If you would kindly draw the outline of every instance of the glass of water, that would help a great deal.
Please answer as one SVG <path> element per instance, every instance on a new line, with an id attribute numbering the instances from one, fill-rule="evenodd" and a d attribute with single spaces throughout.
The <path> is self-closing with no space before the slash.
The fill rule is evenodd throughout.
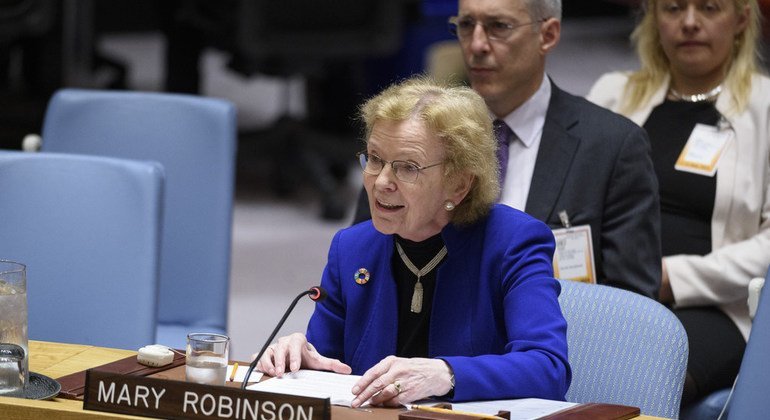
<path id="1" fill-rule="evenodd" d="M 0 395 L 23 390 L 29 381 L 28 362 L 27 302 L 26 285 L 26 265 L 10 261 L 0 260 Z"/>
<path id="2" fill-rule="evenodd" d="M 226 335 L 210 333 L 192 333 L 187 335 L 186 360 L 186 380 L 189 382 L 212 385 L 218 385 L 222 386 L 225 384 L 226 374 L 229 357 L 229 346 L 230 338 Z"/>

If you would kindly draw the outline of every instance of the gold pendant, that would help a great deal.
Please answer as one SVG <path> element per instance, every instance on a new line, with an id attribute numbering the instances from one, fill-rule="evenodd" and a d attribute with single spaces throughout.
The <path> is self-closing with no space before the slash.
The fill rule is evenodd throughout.
<path id="1" fill-rule="evenodd" d="M 418 279 L 415 285 L 411 303 L 411 312 L 416 313 L 420 313 L 422 309 L 423 297 L 423 287 L 418 277 Z"/>

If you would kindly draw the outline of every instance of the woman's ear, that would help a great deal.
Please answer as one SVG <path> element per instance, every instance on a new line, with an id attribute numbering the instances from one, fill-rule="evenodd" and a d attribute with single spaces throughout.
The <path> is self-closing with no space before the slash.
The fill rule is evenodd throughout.
<path id="1" fill-rule="evenodd" d="M 447 199 L 458 205 L 464 200 L 471 188 L 475 179 L 474 175 L 467 172 L 457 175 L 453 181 L 453 186 L 449 191 L 450 195 Z"/>
<path id="2" fill-rule="evenodd" d="M 751 14 L 750 5 L 746 4 L 742 9 L 736 9 L 736 30 L 734 35 L 737 37 L 745 30 L 749 23 L 750 18 Z"/>

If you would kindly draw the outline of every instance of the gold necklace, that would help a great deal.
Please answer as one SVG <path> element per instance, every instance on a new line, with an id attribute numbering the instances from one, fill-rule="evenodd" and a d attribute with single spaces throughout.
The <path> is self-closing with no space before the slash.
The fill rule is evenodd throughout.
<path id="1" fill-rule="evenodd" d="M 670 86 L 669 90 L 670 94 L 676 99 L 688 102 L 696 103 L 706 101 L 712 99 L 721 93 L 722 89 L 722 85 L 720 84 L 711 90 L 707 92 L 690 95 L 685 95 L 680 93 Z"/>
<path id="2" fill-rule="evenodd" d="M 417 280 L 414 289 L 411 304 L 411 312 L 416 313 L 420 313 L 422 310 L 423 296 L 423 287 L 421 283 L 421 277 L 427 274 L 435 268 L 447 253 L 447 249 L 445 245 L 442 248 L 432 260 L 421 269 L 418 270 L 416 267 L 406 255 L 401 246 L 397 241 L 396 246 L 400 257 L 409 270 L 417 277 Z"/>

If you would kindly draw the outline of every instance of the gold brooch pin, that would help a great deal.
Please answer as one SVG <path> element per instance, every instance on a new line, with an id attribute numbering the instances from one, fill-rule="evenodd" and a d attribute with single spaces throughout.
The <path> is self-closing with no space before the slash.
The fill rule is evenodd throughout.
<path id="1" fill-rule="evenodd" d="M 355 278 L 356 283 L 361 285 L 365 284 L 369 281 L 370 277 L 370 274 L 368 270 L 364 268 L 360 268 L 354 275 L 354 280 Z"/>

